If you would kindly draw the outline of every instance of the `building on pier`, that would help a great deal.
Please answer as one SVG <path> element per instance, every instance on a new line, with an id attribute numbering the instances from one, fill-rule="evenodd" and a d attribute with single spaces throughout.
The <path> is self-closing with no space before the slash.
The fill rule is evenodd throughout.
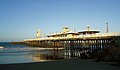
<path id="1" fill-rule="evenodd" d="M 65 37 L 72 38 L 81 36 L 90 35 L 96 35 L 94 34 L 101 32 L 98 30 L 90 30 L 89 24 L 88 26 L 87 24 L 87 29 L 80 32 L 73 32 L 69 31 L 69 28 L 68 27 L 64 27 L 63 30 L 63 32 L 59 33 L 52 34 L 47 36 L 49 38 L 58 38 Z"/>
<path id="2" fill-rule="evenodd" d="M 99 30 L 90 30 L 90 26 L 88 25 L 87 24 L 87 29 L 77 33 L 81 34 L 79 35 L 83 34 L 81 35 L 91 35 L 89 34 L 93 35 L 100 32 Z"/>
<path id="3" fill-rule="evenodd" d="M 73 37 L 79 35 L 79 33 L 69 31 L 69 28 L 68 27 L 64 27 L 63 30 L 63 32 L 52 34 L 46 36 L 49 38 L 55 38 L 68 37 Z"/>

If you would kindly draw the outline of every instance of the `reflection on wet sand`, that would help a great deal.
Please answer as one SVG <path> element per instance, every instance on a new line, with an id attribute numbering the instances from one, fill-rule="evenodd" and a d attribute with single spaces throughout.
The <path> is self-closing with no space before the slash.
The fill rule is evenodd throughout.
<path id="1" fill-rule="evenodd" d="M 34 52 L 32 55 L 32 60 L 36 62 L 45 61 L 51 61 L 56 60 L 60 60 L 64 59 L 63 50 L 59 50 L 59 52 L 57 52 L 49 51 L 49 52 L 45 54 L 40 52 Z"/>

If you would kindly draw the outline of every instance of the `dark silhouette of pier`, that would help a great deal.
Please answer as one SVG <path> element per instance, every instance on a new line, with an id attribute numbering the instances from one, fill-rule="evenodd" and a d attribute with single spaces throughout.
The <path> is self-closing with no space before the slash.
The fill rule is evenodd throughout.
<path id="1" fill-rule="evenodd" d="M 34 40 L 24 41 L 24 44 L 32 46 L 37 46 L 47 48 L 53 48 L 54 53 L 52 54 L 57 55 L 58 55 L 59 51 L 59 48 L 63 48 L 64 52 L 63 53 L 59 53 L 65 56 L 65 58 L 69 58 L 73 57 L 78 58 L 82 56 L 82 54 L 86 54 L 84 55 L 89 56 L 90 53 L 106 48 L 111 47 L 111 46 L 113 43 L 115 38 L 119 37 L 120 38 L 119 36 L 107 36 L 105 37 L 94 37 L 78 38 L 69 38 L 49 39 L 38 40 Z"/>
<path id="2" fill-rule="evenodd" d="M 63 28 L 63 32 L 52 34 L 48 35 L 47 38 L 40 38 L 40 29 L 38 32 L 37 30 L 36 39 L 30 39 L 24 40 L 24 44 L 32 46 L 38 46 L 44 48 L 54 48 L 54 55 L 56 55 L 56 53 L 59 53 L 59 48 L 63 48 L 64 50 L 64 52 L 62 54 L 66 57 L 64 58 L 68 58 L 75 57 L 75 58 L 85 56 L 83 57 L 91 55 L 89 54 L 105 48 L 111 47 L 111 45 L 114 41 L 114 45 L 117 45 L 115 44 L 116 40 L 114 39 L 118 39 L 117 42 L 120 41 L 120 35 L 119 31 L 118 33 L 108 33 L 109 32 L 107 31 L 108 32 L 106 33 L 101 34 L 97 34 L 101 31 L 97 30 L 91 30 L 89 26 L 90 25 L 87 25 L 87 29 L 83 31 L 79 32 L 70 32 L 69 28 L 65 27 Z M 107 29 L 108 30 L 108 27 L 107 25 Z"/>

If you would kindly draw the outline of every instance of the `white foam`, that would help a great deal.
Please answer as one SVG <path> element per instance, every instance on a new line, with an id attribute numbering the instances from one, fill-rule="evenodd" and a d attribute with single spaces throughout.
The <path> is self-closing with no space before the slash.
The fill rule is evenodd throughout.
<path id="1" fill-rule="evenodd" d="M 5 47 L 0 46 L 0 49 L 3 49 Z"/>

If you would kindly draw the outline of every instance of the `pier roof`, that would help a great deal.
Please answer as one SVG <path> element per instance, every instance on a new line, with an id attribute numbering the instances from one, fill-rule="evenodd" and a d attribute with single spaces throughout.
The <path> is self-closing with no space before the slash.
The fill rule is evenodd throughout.
<path id="1" fill-rule="evenodd" d="M 64 33 L 59 33 L 47 35 L 47 37 L 59 36 L 71 34 L 75 35 L 79 35 L 79 33 L 73 32 L 68 32 Z"/>
<path id="2" fill-rule="evenodd" d="M 81 34 L 87 34 L 85 33 L 92 34 L 99 33 L 101 31 L 97 30 L 84 30 L 80 32 L 77 32 Z"/>

